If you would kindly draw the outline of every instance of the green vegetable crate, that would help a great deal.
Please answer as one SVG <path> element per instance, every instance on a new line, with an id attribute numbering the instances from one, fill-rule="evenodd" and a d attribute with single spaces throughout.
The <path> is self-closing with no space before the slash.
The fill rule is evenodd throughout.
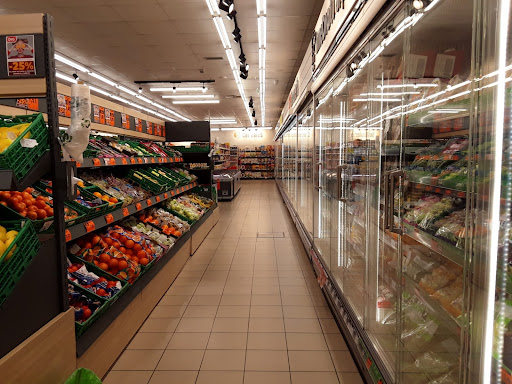
<path id="1" fill-rule="evenodd" d="M 40 243 L 33 225 L 29 219 L 24 221 L 8 221 L 0 223 L 8 231 L 15 230 L 19 232 L 12 243 L 7 248 L 0 257 L 0 306 L 2 305 L 14 288 L 17 283 L 21 278 L 24 272 L 30 264 L 32 260 L 37 254 L 40 247 Z M 12 252 L 12 255 L 8 255 Z"/>
<path id="2" fill-rule="evenodd" d="M 84 296 L 92 300 L 100 303 L 100 307 L 86 320 L 84 322 L 76 321 L 75 319 L 75 333 L 77 337 L 81 336 L 106 310 L 108 308 L 107 304 L 107 300 L 103 298 L 98 298 L 98 296 L 87 290 L 77 285 L 72 285 L 71 283 L 70 287 L 72 287 L 74 291 L 79 293 Z"/>
<path id="3" fill-rule="evenodd" d="M 0 116 L 0 127 L 11 127 L 20 124 L 31 123 L 0 155 L 0 169 L 12 170 L 15 176 L 18 180 L 22 180 L 27 174 L 36 164 L 40 159 L 49 149 L 48 134 L 48 130 L 42 114 L 35 114 L 31 115 L 25 115 L 9 117 L 7 116 Z M 37 141 L 37 145 L 32 148 L 23 147 L 21 140 L 25 138 Z"/>

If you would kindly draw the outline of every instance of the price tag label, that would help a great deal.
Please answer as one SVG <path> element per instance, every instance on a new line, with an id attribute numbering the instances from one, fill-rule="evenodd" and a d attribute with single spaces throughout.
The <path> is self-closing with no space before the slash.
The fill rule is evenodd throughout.
<path id="1" fill-rule="evenodd" d="M 172 163 L 174 162 L 174 158 L 169 158 L 169 162 Z"/>
<path id="2" fill-rule="evenodd" d="M 175 191 L 173 189 L 171 192 L 172 197 L 173 196 L 175 195 Z"/>
<path id="3" fill-rule="evenodd" d="M 149 163 L 149 158 L 144 158 L 144 161 L 146 164 Z"/>
<path id="4" fill-rule="evenodd" d="M 83 165 L 79 162 L 76 162 L 76 167 L 79 168 Z"/>
<path id="5" fill-rule="evenodd" d="M 156 196 L 156 201 L 158 202 L 162 201 L 161 200 L 160 196 Z"/>
<path id="6" fill-rule="evenodd" d="M 127 207 L 124 207 L 122 210 L 123 216 L 129 216 L 129 211 Z"/>
<path id="7" fill-rule="evenodd" d="M 114 222 L 114 218 L 112 214 L 107 214 L 106 216 L 105 214 L 105 219 L 107 224 L 110 224 Z"/>
<path id="8" fill-rule="evenodd" d="M 121 161 L 123 165 L 127 165 L 128 163 L 126 158 L 122 158 Z"/>
<path id="9" fill-rule="evenodd" d="M 166 157 L 165 159 L 164 157 L 164 162 L 167 162 L 165 163 L 170 162 L 170 158 Z"/>
<path id="10" fill-rule="evenodd" d="M 95 225 L 93 221 L 89 221 L 85 223 L 84 222 L 84 226 L 87 232 L 87 233 L 91 232 L 95 230 Z"/>
<path id="11" fill-rule="evenodd" d="M 102 159 L 104 160 L 104 164 L 105 166 L 109 166 L 110 164 L 110 160 L 111 159 L 107 158 Z"/>
<path id="12" fill-rule="evenodd" d="M 136 203 L 136 209 L 138 210 L 142 210 L 142 207 L 140 203 Z"/>
<path id="13" fill-rule="evenodd" d="M 68 242 L 72 240 L 72 236 L 69 230 L 67 228 L 65 231 L 65 241 Z"/>
<path id="14" fill-rule="evenodd" d="M 139 164 L 142 164 L 143 163 L 143 159 L 139 157 L 138 159 L 137 159 Z"/>
<path id="15" fill-rule="evenodd" d="M 164 193 L 164 198 L 167 199 L 168 199 L 168 193 Z"/>
<path id="16" fill-rule="evenodd" d="M 97 158 L 93 158 L 93 165 L 96 166 L 101 166 L 100 160 Z"/>
<path id="17" fill-rule="evenodd" d="M 181 187 L 181 192 L 184 192 L 185 190 L 185 188 L 183 187 Z"/>
<path id="18" fill-rule="evenodd" d="M 146 202 L 149 207 L 150 205 L 151 207 L 152 203 L 151 199 L 147 199 Z"/>
<path id="19" fill-rule="evenodd" d="M 112 166 L 116 165 L 116 161 L 115 158 L 111 158 L 110 161 L 110 165 L 112 165 Z"/>
<path id="20" fill-rule="evenodd" d="M 151 163 L 156 163 L 155 159 L 153 156 L 151 159 Z"/>
<path id="21" fill-rule="evenodd" d="M 158 160 L 159 160 L 159 163 L 163 163 L 163 161 L 164 159 L 160 157 Z"/>
<path id="22" fill-rule="evenodd" d="M 132 164 L 136 164 L 136 162 L 135 158 L 130 158 L 130 163 Z"/>

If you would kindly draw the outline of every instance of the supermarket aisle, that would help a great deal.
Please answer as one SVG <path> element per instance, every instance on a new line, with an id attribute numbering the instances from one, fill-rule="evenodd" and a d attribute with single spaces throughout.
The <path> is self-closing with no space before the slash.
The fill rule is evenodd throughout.
<path id="1" fill-rule="evenodd" d="M 234 202 L 220 203 L 221 217 L 219 222 L 190 261 L 105 378 L 104 384 L 187 384 L 191 383 L 204 384 L 288 384 L 330 383 L 358 384 L 362 381 L 323 297 L 292 222 L 273 181 L 246 181 Z M 271 232 L 284 232 L 284 238 L 263 238 L 256 235 Z"/>

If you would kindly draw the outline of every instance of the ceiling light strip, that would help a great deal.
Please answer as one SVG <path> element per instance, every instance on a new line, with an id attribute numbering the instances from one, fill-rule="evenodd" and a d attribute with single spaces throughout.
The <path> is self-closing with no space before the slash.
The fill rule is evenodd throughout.
<path id="1" fill-rule="evenodd" d="M 265 126 L 266 112 L 265 104 L 266 88 L 266 57 L 267 35 L 267 11 L 266 0 L 256 0 L 258 23 L 258 34 L 259 56 L 259 78 L 261 118 L 261 124 Z"/>
<path id="2" fill-rule="evenodd" d="M 99 80 L 121 91 L 136 97 L 140 100 L 152 105 L 162 110 L 183 120 L 190 122 L 191 120 L 176 112 L 166 107 L 155 102 L 148 98 L 141 95 L 137 92 L 133 91 L 128 88 L 118 84 L 112 80 L 100 74 L 96 73 L 77 63 L 57 53 L 55 55 L 55 60 L 63 63 L 79 71 L 86 73 Z M 147 111 L 161 117 L 165 120 L 175 121 L 174 119 L 152 110 L 129 101 L 119 96 L 90 85 L 90 89 L 103 95 L 122 102 L 125 104 Z M 75 79 L 63 73 L 57 71 L 56 76 L 61 79 L 72 83 L 76 83 Z"/>
<path id="3" fill-rule="evenodd" d="M 250 121 L 254 124 L 251 114 L 251 112 L 247 104 L 247 98 L 239 76 L 238 69 L 238 65 L 233 52 L 225 26 L 220 13 L 220 10 L 217 4 L 216 0 L 205 0 L 212 17 L 213 21 L 226 53 L 230 66 L 233 71 L 234 78 L 237 85 L 243 102 Z"/>

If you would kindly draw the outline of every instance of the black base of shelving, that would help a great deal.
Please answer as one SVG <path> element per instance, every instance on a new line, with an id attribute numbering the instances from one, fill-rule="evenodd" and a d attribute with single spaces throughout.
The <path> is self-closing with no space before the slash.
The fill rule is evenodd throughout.
<path id="1" fill-rule="evenodd" d="M 82 335 L 76 340 L 77 356 L 79 357 L 84 354 L 87 350 L 101 335 L 123 311 L 166 265 L 191 237 L 212 214 L 217 207 L 215 203 L 211 208 L 195 225 L 191 227 L 191 230 L 182 236 L 169 251 L 166 255 L 162 256 L 160 260 L 133 284 L 91 327 Z"/>
<path id="2" fill-rule="evenodd" d="M 11 293 L 0 309 L 0 358 L 8 353 L 58 315 L 61 311 L 62 302 L 59 271 L 61 261 L 56 250 L 56 242 L 54 238 L 43 243 L 38 253 L 31 262 Z"/>

